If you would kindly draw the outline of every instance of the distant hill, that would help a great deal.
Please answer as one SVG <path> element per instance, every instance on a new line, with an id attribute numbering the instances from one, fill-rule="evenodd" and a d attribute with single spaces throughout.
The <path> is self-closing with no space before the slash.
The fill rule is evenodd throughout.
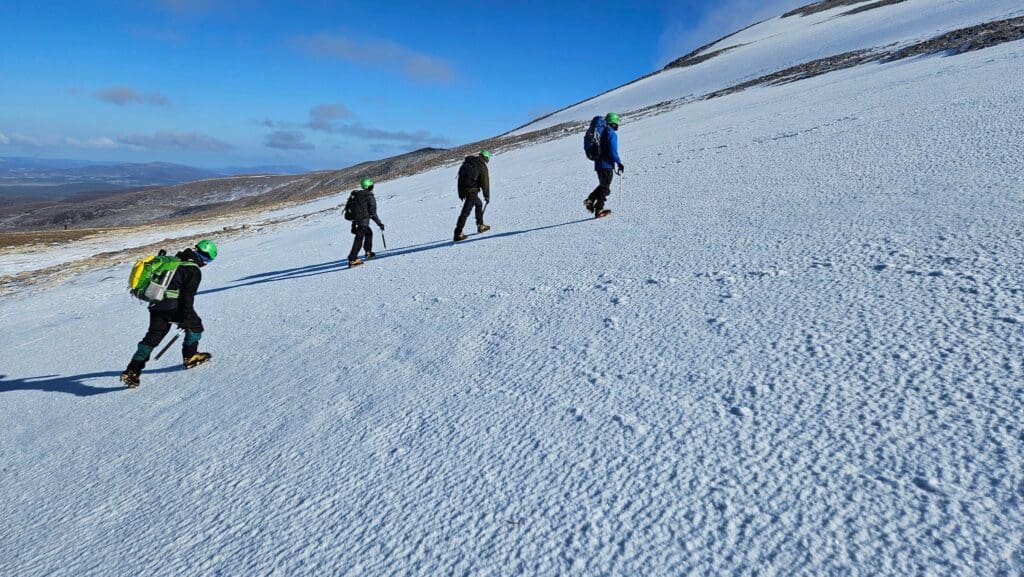
<path id="1" fill-rule="evenodd" d="M 222 210 L 240 209 L 258 205 L 307 200 L 335 192 L 365 177 L 378 179 L 392 178 L 422 169 L 425 163 L 447 159 L 446 154 L 461 154 L 466 151 L 425 148 L 416 151 L 335 171 L 308 172 L 289 174 L 284 171 L 305 170 L 300 167 L 281 166 L 229 167 L 216 171 L 163 163 L 152 163 L 132 165 L 98 165 L 47 170 L 40 166 L 20 172 L 9 168 L 7 174 L 47 174 L 53 181 L 65 173 L 85 182 L 47 185 L 55 192 L 49 197 L 24 192 L 28 187 L 7 185 L 10 191 L 7 198 L 0 189 L 0 231 L 58 228 L 63 226 L 86 227 L 137 224 Z M 119 189 L 106 188 L 104 193 L 89 188 L 91 177 L 97 183 L 119 186 Z M 159 182 L 173 178 L 183 178 L 178 182 Z"/>
<path id="2" fill-rule="evenodd" d="M 75 199 L 83 193 L 90 193 L 91 198 L 104 191 L 111 195 L 147 187 L 172 185 L 218 177 L 259 174 L 295 174 L 308 171 L 298 166 L 279 166 L 275 165 L 242 167 L 238 166 L 209 169 L 164 162 L 136 163 L 94 162 L 69 159 L 56 159 L 21 157 L 0 157 L 0 206 Z"/>

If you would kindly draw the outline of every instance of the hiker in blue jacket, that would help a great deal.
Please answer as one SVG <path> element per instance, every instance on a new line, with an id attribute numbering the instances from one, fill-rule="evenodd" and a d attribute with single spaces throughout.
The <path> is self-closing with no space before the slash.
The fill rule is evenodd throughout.
<path id="1" fill-rule="evenodd" d="M 605 203 L 611 192 L 611 187 L 616 167 L 620 176 L 625 168 L 619 155 L 618 148 L 617 130 L 620 122 L 620 116 L 613 112 L 606 115 L 605 120 L 610 130 L 604 130 L 601 134 L 601 156 L 593 163 L 598 176 L 599 184 L 588 197 L 585 201 L 585 206 L 588 211 L 594 213 L 597 218 L 607 216 L 611 211 L 604 208 Z"/>

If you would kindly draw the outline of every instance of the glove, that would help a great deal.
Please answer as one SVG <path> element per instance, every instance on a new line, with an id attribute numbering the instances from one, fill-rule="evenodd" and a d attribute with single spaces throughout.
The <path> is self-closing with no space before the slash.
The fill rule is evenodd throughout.
<path id="1" fill-rule="evenodd" d="M 621 162 L 617 164 L 619 174 L 620 172 L 620 174 L 625 171 L 625 166 Z"/>
<path id="2" fill-rule="evenodd" d="M 485 198 L 485 202 L 488 203 L 491 201 L 490 197 L 488 196 L 486 197 Z"/>
<path id="3" fill-rule="evenodd" d="M 383 231 L 385 230 L 385 227 L 383 223 L 377 222 L 379 223 L 377 223 L 380 230 Z"/>

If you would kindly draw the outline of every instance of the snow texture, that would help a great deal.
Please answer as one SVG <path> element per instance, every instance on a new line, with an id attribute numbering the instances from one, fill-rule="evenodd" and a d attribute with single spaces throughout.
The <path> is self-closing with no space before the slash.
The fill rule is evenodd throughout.
<path id="1" fill-rule="evenodd" d="M 486 216 L 494 231 L 453 246 L 448 239 L 458 210 L 450 167 L 378 185 L 390 249 L 354 271 L 342 262 L 352 238 L 337 213 L 314 216 L 223 242 L 218 261 L 206 269 L 197 307 L 208 327 L 201 346 L 216 356 L 210 365 L 182 372 L 175 349 L 144 372 L 142 388 L 126 392 L 115 379 L 145 330 L 146 312 L 124 293 L 126 267 L 90 272 L 53 289 L 0 300 L 0 575 L 645 575 L 1020 575 L 1024 570 L 1024 142 L 1024 42 L 969 53 L 855 68 L 788 85 L 750 90 L 622 125 L 620 141 L 628 173 L 614 184 L 610 219 L 586 219 L 580 203 L 596 180 L 575 136 L 496 156 L 491 165 L 495 196 Z"/>
<path id="2" fill-rule="evenodd" d="M 696 98 L 794 66 L 815 60 L 852 51 L 904 45 L 924 40 L 967 26 L 1024 14 L 1024 7 L 1019 0 L 909 0 L 900 3 L 847 16 L 841 15 L 851 10 L 852 6 L 843 6 L 811 15 L 771 19 L 746 29 L 706 48 L 702 54 L 731 49 L 698 64 L 665 71 L 545 117 L 518 130 L 516 134 L 542 129 L 569 121 L 580 121 L 612 111 L 625 113 L 659 102 L 689 97 Z M 628 113 L 622 121 L 629 122 Z"/>

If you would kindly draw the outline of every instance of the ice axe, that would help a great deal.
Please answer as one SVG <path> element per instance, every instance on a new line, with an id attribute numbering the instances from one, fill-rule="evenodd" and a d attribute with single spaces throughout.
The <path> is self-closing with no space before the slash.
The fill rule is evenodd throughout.
<path id="1" fill-rule="evenodd" d="M 182 329 L 179 329 L 178 333 L 176 333 L 174 337 L 168 342 L 166 346 L 163 347 L 155 357 L 155 360 L 159 360 L 163 355 L 178 339 L 181 335 L 183 331 Z"/>
<path id="2" fill-rule="evenodd" d="M 383 227 L 380 227 L 380 233 L 382 242 L 385 249 L 386 250 L 387 250 L 387 246 L 386 239 L 384 235 L 384 231 Z"/>

